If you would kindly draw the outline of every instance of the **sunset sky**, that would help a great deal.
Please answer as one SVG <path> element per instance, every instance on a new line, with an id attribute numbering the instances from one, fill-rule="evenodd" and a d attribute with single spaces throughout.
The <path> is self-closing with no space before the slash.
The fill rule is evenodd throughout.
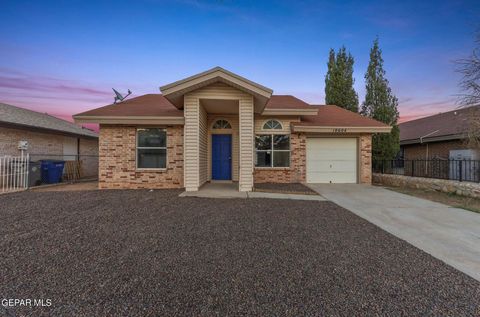
<path id="1" fill-rule="evenodd" d="M 197 1 L 193 0 L 173 1 L 18 1 L 0 1 L 0 102 L 44 112 L 70 120 L 72 114 L 111 103 L 113 99 L 112 87 L 122 92 L 132 89 L 133 96 L 148 93 L 159 93 L 160 86 L 216 66 L 220 66 L 273 89 L 275 94 L 292 94 L 311 103 L 324 104 L 324 80 L 329 49 L 345 45 L 355 58 L 355 87 L 362 102 L 364 95 L 364 76 L 373 39 L 378 35 L 383 53 L 387 75 L 394 93 L 399 98 L 401 121 L 454 109 L 459 77 L 455 72 L 453 61 L 468 55 L 473 48 L 474 32 L 480 20 L 480 1 L 334 1 Z"/>

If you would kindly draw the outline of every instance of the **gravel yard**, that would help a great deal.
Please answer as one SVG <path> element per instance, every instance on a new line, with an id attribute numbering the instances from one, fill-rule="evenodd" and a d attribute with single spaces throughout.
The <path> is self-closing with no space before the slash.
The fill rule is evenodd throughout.
<path id="1" fill-rule="evenodd" d="M 0 196 L 0 294 L 2 299 L 51 299 L 52 305 L 48 307 L 0 307 L 0 315 L 15 316 L 122 316 L 249 315 L 256 316 L 355 315 L 433 315 L 478 316 L 480 312 L 480 283 L 349 212 L 329 202 L 263 199 L 234 199 L 178 198 L 179 191 L 105 191 L 25 192 Z"/>

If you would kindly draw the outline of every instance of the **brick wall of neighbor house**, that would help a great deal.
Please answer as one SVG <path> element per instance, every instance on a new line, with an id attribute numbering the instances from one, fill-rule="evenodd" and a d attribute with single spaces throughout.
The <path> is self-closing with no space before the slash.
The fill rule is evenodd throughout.
<path id="1" fill-rule="evenodd" d="M 158 171 L 136 171 L 136 127 L 130 126 L 113 126 L 103 125 L 100 127 L 99 174 L 99 188 L 104 189 L 122 188 L 127 189 L 147 188 L 151 189 L 170 188 L 181 188 L 184 186 L 183 175 L 183 126 L 167 126 L 167 166 L 166 170 Z"/>
<path id="2" fill-rule="evenodd" d="M 371 164 L 372 152 L 372 148 L 371 135 L 370 134 L 366 135 L 361 135 L 359 138 L 359 147 L 360 149 L 359 154 L 359 158 L 360 162 L 359 163 L 360 167 L 359 176 L 359 182 L 363 184 L 371 184 L 372 180 L 372 168 Z"/>
<path id="3" fill-rule="evenodd" d="M 64 137 L 60 135 L 46 133 L 21 129 L 17 129 L 0 127 L 0 155 L 9 155 L 14 156 L 22 154 L 18 148 L 18 142 L 24 140 L 28 141 L 29 144 L 28 153 L 40 154 L 63 155 L 63 143 Z"/>
<path id="4" fill-rule="evenodd" d="M 446 141 L 427 143 L 420 144 L 404 145 L 402 146 L 404 150 L 404 158 L 408 160 L 415 159 L 424 159 L 439 158 L 448 159 L 450 150 L 465 149 L 467 148 L 462 140 L 453 140 L 451 141 Z M 427 145 L 428 143 L 428 158 L 427 155 Z"/>
<path id="5" fill-rule="evenodd" d="M 306 181 L 306 138 L 305 134 L 290 134 L 290 141 L 291 149 L 290 168 L 255 168 L 254 175 L 254 183 L 261 183 L 301 183 Z"/>

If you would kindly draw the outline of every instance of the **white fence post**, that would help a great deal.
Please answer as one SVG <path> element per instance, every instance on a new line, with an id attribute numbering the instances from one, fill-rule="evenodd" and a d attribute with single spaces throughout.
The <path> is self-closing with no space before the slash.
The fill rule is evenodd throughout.
<path id="1" fill-rule="evenodd" d="M 28 168 L 29 160 L 29 155 L 23 155 L 23 152 L 22 155 L 17 157 L 7 156 L 0 157 L 0 183 L 1 181 L 0 193 L 11 192 L 15 191 L 24 190 L 28 188 L 28 176 L 29 172 Z"/>

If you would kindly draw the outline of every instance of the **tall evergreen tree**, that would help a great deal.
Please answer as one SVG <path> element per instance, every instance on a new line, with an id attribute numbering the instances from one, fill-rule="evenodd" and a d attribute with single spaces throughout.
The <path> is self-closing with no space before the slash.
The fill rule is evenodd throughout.
<path id="1" fill-rule="evenodd" d="M 353 87 L 354 82 L 353 71 L 354 59 L 350 53 L 347 53 L 346 49 L 343 45 L 336 54 L 333 49 L 330 50 L 328 64 L 327 62 L 328 70 L 325 79 L 325 100 L 326 104 L 331 104 L 336 105 L 351 111 L 358 112 L 358 96 Z"/>
<path id="2" fill-rule="evenodd" d="M 398 105 L 398 99 L 393 95 L 388 81 L 385 77 L 385 72 L 383 65 L 382 51 L 379 47 L 378 37 L 374 42 L 370 52 L 370 60 L 367 71 L 365 75 L 366 85 L 366 91 L 365 100 L 362 105 L 361 114 L 365 115 L 372 118 L 387 124 L 393 127 L 391 133 L 385 134 L 375 134 L 372 138 L 372 154 L 373 160 L 389 160 L 394 159 L 399 150 L 399 129 L 397 123 L 399 117 L 399 113 L 397 109 Z"/>

